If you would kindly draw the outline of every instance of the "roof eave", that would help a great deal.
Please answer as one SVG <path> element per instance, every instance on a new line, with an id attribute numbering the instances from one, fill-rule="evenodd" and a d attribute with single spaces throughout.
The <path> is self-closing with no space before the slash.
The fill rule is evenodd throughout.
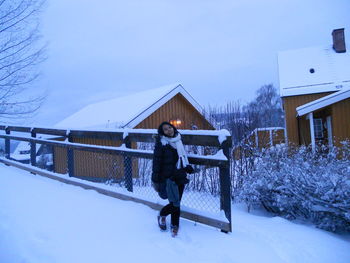
<path id="1" fill-rule="evenodd" d="M 299 117 L 303 116 L 307 114 L 326 107 L 343 100 L 350 98 L 350 89 L 346 89 L 348 90 L 339 91 L 335 93 L 329 95 L 313 101 L 300 106 L 296 108 L 297 113 L 297 117 Z"/>

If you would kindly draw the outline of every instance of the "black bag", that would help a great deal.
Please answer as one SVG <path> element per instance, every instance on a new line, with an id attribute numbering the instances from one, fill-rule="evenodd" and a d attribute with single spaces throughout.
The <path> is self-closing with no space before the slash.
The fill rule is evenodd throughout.
<path id="1" fill-rule="evenodd" d="M 158 193 L 159 197 L 163 199 L 167 199 L 168 198 L 166 188 L 166 180 L 165 182 L 161 182 L 160 185 Z"/>
<path id="2" fill-rule="evenodd" d="M 164 182 L 154 183 L 154 181 L 152 185 L 155 190 L 158 194 L 160 198 L 165 199 L 167 199 L 168 198 L 166 188 L 166 181 Z"/>

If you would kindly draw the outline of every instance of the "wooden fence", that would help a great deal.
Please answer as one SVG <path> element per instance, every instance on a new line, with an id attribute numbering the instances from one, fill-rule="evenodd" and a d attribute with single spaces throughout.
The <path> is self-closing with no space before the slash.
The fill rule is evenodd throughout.
<path id="1" fill-rule="evenodd" d="M 135 201 L 149 206 L 155 209 L 160 209 L 161 205 L 157 203 L 137 198 L 131 195 L 125 195 L 111 191 L 107 191 L 101 188 L 82 183 L 77 183 L 61 176 L 55 176 L 54 173 L 43 170 L 36 167 L 37 144 L 66 149 L 67 161 L 67 172 L 70 177 L 74 177 L 74 167 L 76 164 L 74 158 L 74 151 L 81 151 L 121 156 L 124 160 L 124 169 L 125 183 L 126 187 L 129 192 L 133 191 L 132 169 L 131 158 L 153 159 L 153 151 L 148 150 L 132 149 L 130 144 L 142 142 L 155 143 L 156 130 L 121 129 L 110 131 L 70 130 L 46 128 L 14 126 L 8 126 L 0 125 L 0 135 L 5 141 L 5 158 L 1 158 L 0 161 L 9 165 L 13 165 L 19 168 L 54 179 L 81 186 L 90 189 L 94 189 L 103 194 L 122 199 Z M 220 210 L 224 211 L 226 220 L 222 220 L 191 211 L 182 211 L 181 216 L 185 218 L 216 227 L 220 228 L 224 232 L 231 232 L 231 221 L 230 162 L 229 150 L 232 146 L 232 139 L 230 135 L 227 131 L 198 131 L 180 130 L 182 140 L 185 145 L 203 146 L 214 147 L 222 154 L 204 156 L 192 154 L 188 156 L 191 164 L 200 165 L 219 168 L 220 194 Z M 30 165 L 21 164 L 11 159 L 10 146 L 11 140 L 29 142 L 30 144 Z M 107 146 L 83 144 L 72 142 L 78 138 L 95 138 L 109 140 L 116 140 L 124 142 L 122 147 Z M 36 138 L 38 134 L 45 135 L 51 135 L 52 137 L 45 139 Z M 2 135 L 1 131 L 5 131 Z"/>

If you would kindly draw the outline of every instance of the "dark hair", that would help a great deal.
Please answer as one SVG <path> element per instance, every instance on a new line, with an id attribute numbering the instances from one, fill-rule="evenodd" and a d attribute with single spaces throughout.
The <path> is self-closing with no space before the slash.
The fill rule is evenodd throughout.
<path id="1" fill-rule="evenodd" d="M 158 135 L 160 136 L 164 136 L 168 137 L 168 136 L 164 134 L 163 127 L 164 125 L 168 125 L 172 127 L 174 130 L 174 137 L 179 133 L 176 127 L 170 123 L 166 121 L 165 121 L 161 123 L 158 128 Z"/>

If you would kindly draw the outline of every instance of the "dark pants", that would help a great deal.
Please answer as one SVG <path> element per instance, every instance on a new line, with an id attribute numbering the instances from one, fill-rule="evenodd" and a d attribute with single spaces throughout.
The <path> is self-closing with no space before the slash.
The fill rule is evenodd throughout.
<path id="1" fill-rule="evenodd" d="M 170 203 L 162 208 L 160 212 L 160 216 L 168 216 L 170 213 L 171 215 L 171 225 L 175 226 L 179 226 L 180 211 L 180 207 L 175 207 L 171 201 Z M 181 200 L 183 193 L 184 189 L 184 185 L 178 185 L 180 200 Z"/>

